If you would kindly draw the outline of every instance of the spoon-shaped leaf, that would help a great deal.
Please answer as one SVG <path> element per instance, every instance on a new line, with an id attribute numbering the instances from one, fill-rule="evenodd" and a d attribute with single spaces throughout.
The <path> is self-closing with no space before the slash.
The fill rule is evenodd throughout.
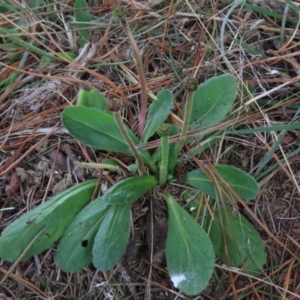
<path id="1" fill-rule="evenodd" d="M 126 179 L 115 184 L 102 196 L 85 207 L 75 218 L 65 231 L 58 247 L 58 252 L 57 261 L 60 267 L 65 271 L 74 272 L 88 265 L 92 260 L 92 251 L 94 244 L 94 239 L 104 219 L 108 219 L 112 214 L 111 204 L 122 205 L 127 204 L 131 204 L 146 192 L 155 184 L 157 183 L 157 179 L 153 176 L 141 176 Z"/>
<path id="2" fill-rule="evenodd" d="M 102 197 L 100 197 L 86 206 L 75 218 L 67 228 L 62 237 L 58 246 L 57 255 L 57 262 L 61 269 L 67 272 L 75 272 L 82 268 L 86 267 L 90 263 L 92 262 L 92 251 L 94 243 L 94 239 L 102 221 L 106 218 L 110 205 L 105 202 Z"/>
<path id="3" fill-rule="evenodd" d="M 107 203 L 116 205 L 131 204 L 137 200 L 137 199 L 143 195 L 152 187 L 157 184 L 157 180 L 155 176 L 141 176 L 135 177 L 128 178 L 117 183 L 108 190 L 103 197 Z"/>
<path id="4" fill-rule="evenodd" d="M 186 174 L 185 179 L 184 178 L 185 183 L 198 189 L 215 199 L 221 199 L 221 196 L 225 201 L 232 200 L 237 201 L 237 197 L 231 194 L 225 186 L 220 177 L 227 183 L 238 196 L 246 200 L 252 200 L 258 195 L 259 191 L 259 187 L 256 181 L 249 175 L 241 170 L 231 166 L 219 165 L 215 166 L 216 172 L 215 178 L 220 189 L 226 191 L 231 196 L 226 198 L 225 194 L 220 195 L 218 190 L 214 183 L 202 170 L 198 169 L 192 171 Z"/>
<path id="5" fill-rule="evenodd" d="M 190 122 L 191 127 L 194 129 L 212 125 L 221 122 L 230 111 L 234 102 L 237 90 L 237 81 L 235 77 L 226 73 L 225 75 L 214 77 L 199 85 L 199 86 L 193 97 L 193 104 L 191 117 Z"/>
<path id="6" fill-rule="evenodd" d="M 248 273 L 255 275 L 257 275 L 262 272 L 262 268 L 266 261 L 266 255 L 263 243 L 254 227 L 242 216 L 239 214 L 235 215 L 232 207 L 227 206 L 215 211 L 214 215 L 215 219 L 212 221 L 209 214 L 204 221 L 204 227 L 209 231 L 209 235 L 213 243 L 216 254 L 225 264 L 234 267 L 241 267 Z M 226 256 L 226 249 L 227 247 L 228 256 Z"/>
<path id="7" fill-rule="evenodd" d="M 102 150 L 120 152 L 132 156 L 133 155 L 119 129 L 114 117 L 102 111 L 81 106 L 69 107 L 64 110 L 62 114 L 62 121 L 64 126 L 73 137 L 85 144 Z M 150 155 L 147 151 L 140 151 L 140 154 L 144 162 L 150 166 L 152 163 L 152 159 Z M 139 140 L 127 127 L 127 131 L 134 144 L 137 145 L 141 142 Z"/>
<path id="8" fill-rule="evenodd" d="M 93 263 L 96 267 L 102 271 L 105 271 L 113 268 L 116 263 L 118 263 L 122 256 L 125 252 L 128 241 L 129 236 L 130 224 L 130 214 L 131 204 L 122 205 L 110 206 L 106 216 L 102 222 L 94 240 L 93 252 Z"/>
<path id="9" fill-rule="evenodd" d="M 157 100 L 151 103 L 147 117 L 145 128 L 143 135 L 143 142 L 147 142 L 150 137 L 156 132 L 158 126 L 160 125 L 166 120 L 170 113 L 173 105 L 173 95 L 171 91 L 167 89 L 164 89 L 159 92 L 157 96 Z"/>
<path id="10" fill-rule="evenodd" d="M 89 108 L 93 108 L 104 112 L 110 115 L 112 114 L 108 109 L 107 101 L 105 99 L 96 89 L 93 89 L 88 91 L 86 90 L 82 90 L 78 93 L 77 102 L 77 106 L 84 106 Z"/>
<path id="11" fill-rule="evenodd" d="M 50 247 L 54 242 L 60 238 L 65 229 L 78 213 L 90 200 L 97 182 L 96 180 L 90 180 L 70 188 L 56 196 L 52 199 L 24 214 L 7 227 L 2 233 L 0 240 L 0 257 L 8 261 L 16 261 L 20 255 L 29 245 L 36 236 L 42 231 L 40 235 L 29 248 L 23 258 L 25 260 L 37 254 Z"/>
<path id="12" fill-rule="evenodd" d="M 179 204 L 169 195 L 163 197 L 167 200 L 169 220 L 168 235 L 166 245 L 166 252 L 167 264 L 170 276 L 174 286 L 178 288 L 184 293 L 188 295 L 196 295 L 206 288 L 208 284 L 212 274 L 214 266 L 214 258 L 215 258 L 213 246 L 207 234 Z"/>

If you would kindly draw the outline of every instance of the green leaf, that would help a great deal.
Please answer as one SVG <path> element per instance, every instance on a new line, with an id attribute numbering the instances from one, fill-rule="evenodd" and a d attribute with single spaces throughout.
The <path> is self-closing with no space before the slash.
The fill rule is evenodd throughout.
<path id="1" fill-rule="evenodd" d="M 244 217 L 239 214 L 235 214 L 232 207 L 227 206 L 219 209 L 214 212 L 215 219 L 212 221 L 210 215 L 207 215 L 204 221 L 204 228 L 208 231 L 217 256 L 226 264 L 233 267 L 241 267 L 248 273 L 255 275 L 257 275 L 262 272 L 262 268 L 266 261 L 266 255 L 263 243 L 254 227 Z M 226 249 L 227 247 L 228 256 L 226 256 Z"/>
<path id="2" fill-rule="evenodd" d="M 110 205 L 105 202 L 102 196 L 86 206 L 75 218 L 67 228 L 62 237 L 58 246 L 57 253 L 57 262 L 61 269 L 67 272 L 75 272 L 85 267 L 92 262 L 92 251 L 94 243 L 94 239 L 100 226 L 100 225 L 107 216 L 109 211 Z"/>
<path id="3" fill-rule="evenodd" d="M 152 187 L 157 184 L 157 180 L 155 176 L 140 176 L 138 177 L 134 177 L 128 178 L 119 182 L 110 188 L 103 196 L 105 201 L 110 204 L 118 205 L 131 204 L 148 191 Z"/>
<path id="4" fill-rule="evenodd" d="M 90 108 L 94 108 L 110 115 L 112 115 L 112 114 L 108 109 L 107 105 L 107 101 L 105 99 L 97 90 L 93 89 L 89 91 L 85 90 L 81 90 L 78 94 L 77 102 L 77 106 L 84 106 Z"/>
<path id="5" fill-rule="evenodd" d="M 214 258 L 215 258 L 213 246 L 209 238 L 206 233 L 180 205 L 169 195 L 163 197 L 167 200 L 169 220 L 168 229 L 168 235 L 166 245 L 166 250 L 167 264 L 170 276 L 174 286 L 178 288 L 184 293 L 188 295 L 196 295 L 206 288 L 211 277 L 214 267 Z"/>
<path id="6" fill-rule="evenodd" d="M 147 142 L 150 137 L 156 132 L 158 126 L 160 125 L 166 120 L 170 113 L 173 105 L 173 99 L 174 97 L 171 91 L 167 89 L 164 89 L 159 92 L 157 96 L 158 100 L 154 101 L 151 103 L 147 117 L 145 128 L 143 136 L 143 142 Z"/>
<path id="7" fill-rule="evenodd" d="M 141 176 L 139 177 L 132 177 L 119 182 L 113 186 L 102 196 L 88 205 L 79 213 L 68 227 L 61 240 L 58 247 L 58 255 L 57 260 L 60 267 L 65 271 L 74 272 L 84 267 L 92 261 L 92 251 L 94 243 L 94 239 L 101 225 L 103 221 L 113 216 L 115 209 L 109 204 L 119 204 L 121 205 L 128 204 L 130 210 L 130 205 L 158 182 L 154 176 Z M 120 210 L 118 213 L 124 214 Z"/>
<path id="8" fill-rule="evenodd" d="M 120 152 L 132 156 L 133 155 L 119 129 L 113 116 L 106 114 L 105 112 L 81 106 L 76 107 L 69 107 L 64 110 L 62 114 L 62 121 L 64 126 L 73 137 L 85 144 L 102 150 Z M 140 151 L 140 155 L 146 164 L 152 165 L 152 159 L 150 155 L 147 151 Z M 128 133 L 136 146 L 140 143 L 139 139 L 127 128 Z"/>
<path id="9" fill-rule="evenodd" d="M 8 261 L 16 261 L 20 255 L 29 245 L 35 239 L 34 243 L 29 248 L 23 258 L 25 260 L 37 254 L 50 247 L 54 242 L 60 238 L 65 229 L 83 207 L 89 202 L 95 188 L 97 180 L 90 180 L 75 186 L 63 192 L 52 199 L 24 214 L 7 227 L 2 233 L 0 240 L 0 257 Z"/>
<path id="10" fill-rule="evenodd" d="M 246 200 L 252 200 L 258 195 L 259 191 L 259 187 L 256 181 L 249 175 L 241 170 L 231 166 L 219 165 L 215 167 L 214 177 L 221 191 L 222 191 L 221 196 L 218 190 L 214 183 L 202 170 L 198 169 L 192 171 L 186 174 L 184 181 L 185 183 L 198 189 L 202 191 L 214 199 L 228 201 L 238 201 L 237 197 L 230 193 L 224 184 L 221 180 L 221 178 L 227 183 L 238 196 Z"/>
<path id="11" fill-rule="evenodd" d="M 237 81 L 235 77 L 231 75 L 226 74 L 220 76 L 214 77 L 199 85 L 197 90 L 194 95 L 193 100 L 192 112 L 190 122 L 191 128 L 194 129 L 212 125 L 221 122 L 230 111 L 234 102 L 237 90 Z"/>
<path id="12" fill-rule="evenodd" d="M 131 204 L 124 205 L 111 206 L 109 209 L 106 217 L 101 224 L 97 234 L 94 241 L 93 254 L 93 263 L 99 270 L 104 271 L 108 270 L 113 268 L 116 263 L 118 263 L 122 256 L 125 252 L 129 237 L 130 227 L 130 214 Z"/>
<path id="13" fill-rule="evenodd" d="M 89 12 L 89 7 L 86 1 L 84 0 L 76 0 L 75 3 L 74 8 L 76 9 L 74 13 L 74 15 L 76 22 L 90 22 L 91 20 L 91 16 Z M 79 46 L 82 48 L 87 41 L 88 41 L 89 31 L 90 30 L 84 29 L 80 29 L 79 32 Z"/>

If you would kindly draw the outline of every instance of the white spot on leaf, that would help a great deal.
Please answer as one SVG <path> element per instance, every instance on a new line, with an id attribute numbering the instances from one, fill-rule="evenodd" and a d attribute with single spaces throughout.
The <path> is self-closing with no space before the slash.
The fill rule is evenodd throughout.
<path id="1" fill-rule="evenodd" d="M 185 280 L 186 280 L 186 278 L 184 274 L 179 274 L 171 276 L 171 279 L 175 287 L 177 288 L 180 283 Z"/>

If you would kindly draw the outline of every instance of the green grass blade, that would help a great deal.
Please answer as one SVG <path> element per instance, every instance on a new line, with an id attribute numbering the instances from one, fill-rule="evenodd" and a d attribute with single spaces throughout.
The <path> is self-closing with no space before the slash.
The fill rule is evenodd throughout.
<path id="1" fill-rule="evenodd" d="M 266 127 L 260 127 L 253 129 L 245 129 L 229 131 L 228 130 L 227 134 L 245 134 L 259 132 L 265 132 L 276 131 L 287 130 L 291 130 L 300 129 L 300 124 L 298 123 L 296 124 L 290 124 L 278 125 Z"/>
<path id="2" fill-rule="evenodd" d="M 48 58 L 52 61 L 58 61 L 62 60 L 58 57 L 52 55 L 54 54 L 45 51 L 41 49 L 41 48 L 34 45 L 23 40 L 19 37 L 20 35 L 19 33 L 15 34 L 17 33 L 13 30 L 7 29 L 1 26 L 0 27 L 0 34 L 2 34 L 4 35 L 11 40 L 16 44 L 22 47 L 28 51 L 31 52 L 35 53 L 41 56 L 41 57 L 44 56 Z M 43 46 L 43 43 L 40 42 L 40 45 Z"/>

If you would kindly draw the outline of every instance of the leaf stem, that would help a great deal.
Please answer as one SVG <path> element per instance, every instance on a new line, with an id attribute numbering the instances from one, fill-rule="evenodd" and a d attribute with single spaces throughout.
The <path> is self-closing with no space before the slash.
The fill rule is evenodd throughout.
<path id="1" fill-rule="evenodd" d="M 167 136 L 165 137 L 161 137 L 161 151 L 160 170 L 159 183 L 161 187 L 164 187 L 166 183 L 167 179 L 168 168 L 169 150 L 169 140 L 168 142 L 169 137 Z"/>
<path id="2" fill-rule="evenodd" d="M 137 44 L 134 38 L 127 22 L 126 18 L 120 18 L 120 22 L 127 36 L 133 50 L 136 61 L 138 74 L 139 75 L 141 91 L 141 110 L 139 119 L 138 130 L 138 134 L 141 139 L 144 130 L 145 124 L 146 115 L 147 103 L 148 102 L 147 97 L 146 81 L 144 71 L 142 60 Z"/>
<path id="3" fill-rule="evenodd" d="M 183 121 L 183 125 L 180 136 L 179 141 L 178 149 L 178 153 L 180 152 L 187 139 L 187 133 L 189 125 L 191 114 L 193 100 L 194 92 L 188 92 L 188 94 L 185 108 Z"/>
<path id="4" fill-rule="evenodd" d="M 143 161 L 136 148 L 125 127 L 123 123 L 122 118 L 120 111 L 115 111 L 117 112 L 113 112 L 115 119 L 120 131 L 122 134 L 133 154 L 136 159 L 137 159 L 139 167 L 140 170 L 143 175 L 147 175 L 146 169 L 144 165 Z"/>
<path id="5" fill-rule="evenodd" d="M 81 166 L 79 167 L 88 168 L 95 168 L 106 169 L 114 171 L 119 171 L 121 168 L 119 166 L 107 164 L 101 163 L 90 163 L 82 162 L 78 164 Z"/>
<path id="6" fill-rule="evenodd" d="M 178 153 L 180 152 L 185 143 L 187 139 L 187 133 L 190 121 L 193 103 L 194 94 L 197 89 L 198 85 L 197 80 L 194 78 L 189 78 L 185 81 L 184 85 L 187 92 L 187 98 L 184 112 L 183 125 L 179 140 L 178 149 Z"/>
<path id="7" fill-rule="evenodd" d="M 164 123 L 157 128 L 157 133 L 161 138 L 160 159 L 160 166 L 159 183 L 162 188 L 165 187 L 167 180 L 168 171 L 169 153 L 169 136 L 171 135 L 172 131 L 172 127 L 170 124 Z"/>

